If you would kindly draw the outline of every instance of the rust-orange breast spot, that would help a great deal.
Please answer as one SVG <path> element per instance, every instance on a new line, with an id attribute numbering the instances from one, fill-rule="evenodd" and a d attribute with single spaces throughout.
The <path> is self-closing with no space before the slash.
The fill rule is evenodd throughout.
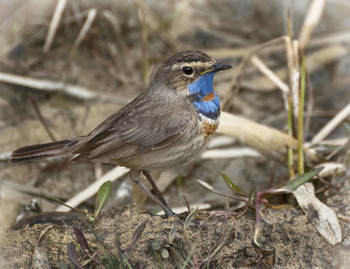
<path id="1" fill-rule="evenodd" d="M 207 102 L 212 100 L 215 99 L 215 93 L 214 92 L 210 92 L 212 93 L 208 93 L 204 98 L 203 101 Z"/>
<path id="2" fill-rule="evenodd" d="M 205 138 L 214 134 L 217 128 L 217 125 L 215 124 L 211 124 L 207 122 L 203 121 L 205 122 L 202 122 L 203 126 L 203 135 Z"/>

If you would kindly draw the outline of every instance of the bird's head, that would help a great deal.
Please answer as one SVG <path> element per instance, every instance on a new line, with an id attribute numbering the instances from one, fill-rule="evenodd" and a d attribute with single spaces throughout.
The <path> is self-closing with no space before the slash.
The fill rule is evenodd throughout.
<path id="1" fill-rule="evenodd" d="M 189 50 L 176 53 L 165 61 L 159 68 L 154 78 L 153 85 L 164 85 L 175 90 L 182 95 L 187 95 L 192 94 L 196 89 L 191 90 L 191 85 L 194 86 L 208 87 L 212 89 L 212 85 L 213 77 L 218 71 L 233 68 L 229 65 L 218 63 L 204 52 L 193 50 Z"/>

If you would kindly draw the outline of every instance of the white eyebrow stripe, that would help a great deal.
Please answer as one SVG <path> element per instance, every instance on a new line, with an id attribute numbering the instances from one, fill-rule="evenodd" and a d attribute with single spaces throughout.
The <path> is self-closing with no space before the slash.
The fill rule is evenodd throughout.
<path id="1" fill-rule="evenodd" d="M 171 68 L 173 70 L 181 69 L 182 67 L 186 66 L 195 67 L 193 68 L 200 67 L 208 67 L 214 64 L 215 63 L 214 59 L 213 61 L 203 62 L 199 61 L 195 62 L 185 62 L 173 64 Z"/>

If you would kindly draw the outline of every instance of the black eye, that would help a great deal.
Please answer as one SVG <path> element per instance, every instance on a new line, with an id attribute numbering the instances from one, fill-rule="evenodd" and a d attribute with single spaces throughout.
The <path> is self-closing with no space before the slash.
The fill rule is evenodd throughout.
<path id="1" fill-rule="evenodd" d="M 182 72 L 186 75 L 192 75 L 194 72 L 193 68 L 192 68 L 188 66 L 184 66 L 182 69 Z"/>

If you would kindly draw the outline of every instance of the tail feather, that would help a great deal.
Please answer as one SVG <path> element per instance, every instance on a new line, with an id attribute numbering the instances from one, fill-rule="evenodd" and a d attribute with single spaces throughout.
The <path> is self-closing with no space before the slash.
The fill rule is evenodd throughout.
<path id="1" fill-rule="evenodd" d="M 12 152 L 10 159 L 10 163 L 18 163 L 30 161 L 45 158 L 66 155 L 71 154 L 74 147 L 80 140 L 81 136 L 77 138 L 75 138 L 58 141 L 49 143 L 33 145 L 20 148 Z"/>

